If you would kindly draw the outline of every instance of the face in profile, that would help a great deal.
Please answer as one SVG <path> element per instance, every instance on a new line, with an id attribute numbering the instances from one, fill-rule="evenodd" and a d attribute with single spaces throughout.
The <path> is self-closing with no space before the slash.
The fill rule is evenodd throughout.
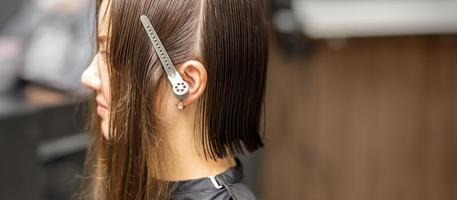
<path id="1" fill-rule="evenodd" d="M 105 16 L 98 19 L 99 27 L 98 34 L 99 48 L 97 53 L 90 64 L 83 73 L 81 77 L 81 82 L 88 88 L 94 91 L 96 95 L 96 100 L 97 106 L 96 111 L 100 118 L 101 124 L 101 129 L 103 134 L 105 138 L 108 138 L 109 131 L 110 103 L 110 86 L 109 73 L 107 64 L 106 59 L 106 48 L 108 36 L 107 35 L 108 32 L 106 23 L 107 24 L 109 16 L 104 14 L 108 12 L 108 1 L 103 1 L 100 7 L 100 16 Z"/>

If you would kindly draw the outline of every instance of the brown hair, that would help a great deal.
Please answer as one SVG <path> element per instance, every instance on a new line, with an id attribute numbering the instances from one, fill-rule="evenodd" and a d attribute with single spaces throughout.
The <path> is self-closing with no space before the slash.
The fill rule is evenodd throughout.
<path id="1" fill-rule="evenodd" d="M 243 149 L 252 152 L 263 146 L 259 128 L 265 89 L 268 55 L 266 21 L 263 0 L 110 0 L 109 41 L 107 51 L 107 60 L 110 72 L 111 102 L 110 135 L 115 137 L 105 141 L 101 135 L 97 117 L 92 120 L 92 142 L 88 150 L 88 158 L 85 163 L 89 179 L 83 181 L 84 192 L 81 197 L 96 199 L 167 199 L 173 190 L 172 183 L 156 179 L 166 170 L 167 156 L 164 151 L 167 147 L 159 133 L 160 123 L 156 117 L 157 109 L 151 102 L 157 101 L 162 84 L 165 89 L 170 89 L 160 63 L 141 25 L 140 16 L 144 14 L 149 18 L 174 64 L 178 65 L 189 60 L 198 60 L 205 65 L 208 76 L 207 87 L 198 105 L 198 111 L 195 126 L 202 134 L 197 136 L 203 147 L 205 157 L 212 159 L 224 158 L 244 153 Z M 97 0 L 97 13 L 102 1 Z"/>

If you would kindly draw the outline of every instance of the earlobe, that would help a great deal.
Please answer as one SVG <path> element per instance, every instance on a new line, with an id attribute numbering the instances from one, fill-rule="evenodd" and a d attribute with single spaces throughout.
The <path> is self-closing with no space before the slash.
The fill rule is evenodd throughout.
<path id="1" fill-rule="evenodd" d="M 183 80 L 187 82 L 189 86 L 189 92 L 187 97 L 183 100 L 183 104 L 187 106 L 197 101 L 203 94 L 206 88 L 207 80 L 207 73 L 206 69 L 202 63 L 198 61 L 192 60 L 189 61 L 187 61 L 180 66 L 179 65 L 178 70 L 181 75 L 182 76 Z"/>

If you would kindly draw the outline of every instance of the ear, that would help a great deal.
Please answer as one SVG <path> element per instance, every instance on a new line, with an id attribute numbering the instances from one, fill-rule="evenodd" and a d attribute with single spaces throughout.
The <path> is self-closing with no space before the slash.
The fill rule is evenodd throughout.
<path id="1" fill-rule="evenodd" d="M 178 67 L 178 70 L 182 77 L 184 81 L 186 81 L 189 85 L 189 92 L 187 97 L 183 100 L 183 105 L 188 106 L 192 104 L 198 100 L 203 94 L 206 88 L 207 80 L 207 73 L 206 69 L 202 63 L 198 61 L 192 60 L 190 60 L 185 62 Z"/>

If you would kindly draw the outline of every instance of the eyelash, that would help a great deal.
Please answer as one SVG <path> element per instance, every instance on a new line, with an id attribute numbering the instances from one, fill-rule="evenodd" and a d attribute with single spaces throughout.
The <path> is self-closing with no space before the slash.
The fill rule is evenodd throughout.
<path id="1" fill-rule="evenodd" d="M 107 52 L 105 51 L 100 51 L 98 52 L 99 56 L 99 58 L 100 56 L 102 60 L 106 60 Z"/>

